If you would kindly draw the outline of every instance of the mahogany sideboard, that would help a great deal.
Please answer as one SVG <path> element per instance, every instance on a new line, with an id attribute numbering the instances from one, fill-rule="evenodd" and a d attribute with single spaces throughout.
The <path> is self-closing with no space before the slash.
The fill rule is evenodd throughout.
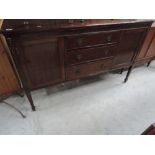
<path id="1" fill-rule="evenodd" d="M 7 40 L 13 58 L 21 80 L 23 87 L 32 107 L 32 110 L 36 110 L 34 106 L 30 91 L 36 89 L 64 82 L 66 81 L 79 79 L 87 76 L 91 76 L 113 70 L 125 68 L 130 68 L 133 64 L 141 48 L 147 33 L 148 32 L 153 21 L 151 20 L 138 20 L 126 19 L 122 20 L 118 19 L 97 19 L 99 20 L 91 19 L 69 19 L 37 20 L 31 20 L 22 19 L 18 20 L 4 20 L 1 31 Z M 126 81 L 129 74 L 129 71 L 125 80 Z"/>

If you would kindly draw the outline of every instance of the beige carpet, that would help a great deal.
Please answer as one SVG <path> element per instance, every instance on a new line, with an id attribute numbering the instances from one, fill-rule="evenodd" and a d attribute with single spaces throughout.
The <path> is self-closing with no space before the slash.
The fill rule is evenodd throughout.
<path id="1" fill-rule="evenodd" d="M 33 92 L 33 98 L 38 111 L 32 113 L 26 97 L 22 98 L 16 96 L 10 97 L 7 101 L 20 109 L 24 113 L 26 114 L 27 118 L 23 119 L 18 113 L 3 104 L 0 104 L 0 134 L 109 134 L 107 135 L 114 134 L 141 134 L 151 123 L 155 122 L 155 62 L 148 67 L 144 66 L 134 69 L 126 85 L 122 83 L 125 77 L 126 73 L 125 71 L 122 75 L 118 74 L 114 74 L 110 73 L 95 77 L 86 79 L 81 81 L 71 82 L 68 83 L 63 86 L 51 87 L 47 89 L 41 89 Z"/>

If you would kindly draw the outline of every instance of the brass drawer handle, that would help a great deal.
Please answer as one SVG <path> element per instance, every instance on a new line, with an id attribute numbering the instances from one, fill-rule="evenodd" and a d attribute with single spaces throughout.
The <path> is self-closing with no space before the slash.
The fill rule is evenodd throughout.
<path id="1" fill-rule="evenodd" d="M 69 24 L 73 24 L 74 22 L 74 20 L 72 19 L 70 19 L 68 20 Z"/>
<path id="2" fill-rule="evenodd" d="M 82 59 L 82 55 L 80 54 L 76 56 L 77 60 L 81 60 Z"/>
<path id="3" fill-rule="evenodd" d="M 28 21 L 24 21 L 23 23 L 24 25 L 28 25 L 30 23 Z"/>
<path id="4" fill-rule="evenodd" d="M 39 28 L 42 28 L 42 25 L 38 25 L 35 27 Z"/>
<path id="5" fill-rule="evenodd" d="M 81 23 L 85 23 L 83 22 L 86 20 L 82 19 L 80 21 Z"/>
<path id="6" fill-rule="evenodd" d="M 112 38 L 112 35 L 108 35 L 107 37 L 107 41 L 110 42 Z"/>
<path id="7" fill-rule="evenodd" d="M 83 41 L 83 39 L 81 38 L 77 40 L 77 43 L 80 47 L 82 45 Z"/>
<path id="8" fill-rule="evenodd" d="M 110 50 L 108 49 L 107 49 L 104 51 L 105 55 L 109 55 L 108 54 Z"/>

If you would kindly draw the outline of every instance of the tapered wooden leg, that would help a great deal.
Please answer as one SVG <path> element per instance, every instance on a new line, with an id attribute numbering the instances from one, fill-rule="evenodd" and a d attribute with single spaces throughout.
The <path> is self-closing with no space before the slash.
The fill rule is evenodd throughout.
<path id="1" fill-rule="evenodd" d="M 125 79 L 124 82 L 125 84 L 127 82 L 129 77 L 132 70 L 133 66 L 130 66 L 129 68 Z"/>
<path id="2" fill-rule="evenodd" d="M 147 64 L 147 67 L 150 67 L 148 66 L 152 63 L 151 62 L 150 60 Z"/>
<path id="3" fill-rule="evenodd" d="M 36 111 L 33 101 L 31 94 L 29 90 L 25 90 L 26 95 L 30 103 L 32 110 L 32 111 Z"/>
<path id="4" fill-rule="evenodd" d="M 18 92 L 20 93 L 17 93 L 15 94 L 21 97 L 24 97 L 24 92 Z"/>
<path id="5" fill-rule="evenodd" d="M 120 72 L 120 74 L 122 74 L 124 70 L 124 68 L 122 68 Z"/>

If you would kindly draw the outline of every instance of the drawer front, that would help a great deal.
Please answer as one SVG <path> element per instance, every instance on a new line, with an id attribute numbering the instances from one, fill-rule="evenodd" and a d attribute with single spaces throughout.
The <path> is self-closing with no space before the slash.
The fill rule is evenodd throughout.
<path id="1" fill-rule="evenodd" d="M 66 78 L 67 80 L 71 80 L 78 79 L 82 77 L 90 76 L 100 73 L 104 71 L 106 71 L 112 67 L 112 65 L 113 59 L 109 58 L 110 59 L 102 60 L 101 60 L 85 64 L 73 66 L 74 67 L 67 67 L 66 72 Z"/>
<path id="2" fill-rule="evenodd" d="M 119 41 L 120 35 L 120 31 L 111 31 L 109 32 L 105 32 L 95 33 L 85 34 L 79 35 L 67 36 L 65 40 L 66 48 L 67 50 L 76 49 L 84 47 L 88 47 L 97 45 L 101 45 L 111 43 L 115 43 Z"/>
<path id="3" fill-rule="evenodd" d="M 78 64 L 84 62 L 86 62 L 94 60 L 101 59 L 105 58 L 112 57 L 116 51 L 117 48 L 116 45 L 112 45 L 110 46 L 103 46 L 91 48 L 83 49 L 74 50 L 70 52 L 66 52 L 65 55 L 65 64 L 67 65 L 71 65 Z"/>

